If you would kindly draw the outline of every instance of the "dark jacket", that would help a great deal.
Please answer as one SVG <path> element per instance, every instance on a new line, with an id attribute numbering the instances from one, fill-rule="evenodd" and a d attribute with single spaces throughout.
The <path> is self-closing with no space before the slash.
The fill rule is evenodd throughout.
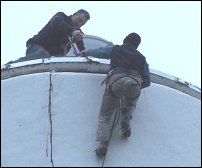
<path id="1" fill-rule="evenodd" d="M 125 44 L 121 45 L 114 45 L 103 47 L 101 47 L 97 49 L 89 49 L 87 52 L 87 54 L 98 58 L 105 58 L 110 59 L 111 70 L 115 70 L 115 74 L 117 72 L 124 71 L 128 73 L 128 71 L 133 70 L 139 72 L 140 75 L 143 81 L 141 88 L 144 88 L 150 86 L 151 83 L 150 78 L 149 64 L 147 63 L 146 59 L 133 45 L 129 44 Z"/>
<path id="2" fill-rule="evenodd" d="M 68 16 L 66 15 L 62 12 L 59 12 L 55 14 L 51 19 L 45 26 L 42 30 L 38 32 L 39 33 L 32 38 L 31 38 L 27 41 L 26 46 L 27 46 L 30 44 L 35 44 L 43 46 L 50 54 L 55 56 L 64 54 L 64 45 L 68 43 L 66 42 L 69 42 L 68 36 L 72 37 L 71 36 L 73 31 L 75 30 L 71 22 L 71 16 L 73 15 Z M 80 50 L 81 51 L 85 49 L 83 41 L 78 41 L 77 44 Z"/>

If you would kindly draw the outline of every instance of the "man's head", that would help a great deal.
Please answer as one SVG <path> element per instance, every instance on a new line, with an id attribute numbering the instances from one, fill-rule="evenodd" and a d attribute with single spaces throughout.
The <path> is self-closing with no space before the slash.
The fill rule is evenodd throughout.
<path id="1" fill-rule="evenodd" d="M 83 9 L 81 9 L 79 10 L 72 15 L 71 19 L 74 26 L 78 29 L 84 25 L 90 18 L 90 17 L 89 13 L 85 10 Z"/>
<path id="2" fill-rule="evenodd" d="M 128 43 L 134 45 L 136 47 L 138 47 L 141 41 L 141 37 L 136 33 L 130 33 L 128 36 L 127 35 L 123 41 L 123 43 Z"/>

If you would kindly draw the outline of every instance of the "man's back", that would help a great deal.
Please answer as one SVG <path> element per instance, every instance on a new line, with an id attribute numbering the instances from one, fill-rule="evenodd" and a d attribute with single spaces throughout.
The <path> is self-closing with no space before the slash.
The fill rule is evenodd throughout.
<path id="1" fill-rule="evenodd" d="M 115 69 L 115 68 L 119 67 L 132 70 L 137 70 L 135 71 L 141 72 L 142 70 L 143 65 L 145 61 L 145 58 L 133 45 L 129 44 L 124 44 L 122 45 L 116 45 L 114 46 L 110 55 L 111 61 L 111 69 Z"/>
<path id="2" fill-rule="evenodd" d="M 73 29 L 73 26 L 71 26 L 71 21 L 70 17 L 66 15 L 62 12 L 59 12 L 55 14 L 47 24 L 43 27 L 41 31 L 38 32 L 38 34 L 28 40 L 26 44 L 27 46 L 34 43 L 35 44 L 43 46 L 48 52 L 49 50 L 50 55 L 55 55 L 59 54 L 63 55 L 64 49 L 64 43 L 65 45 L 68 41 L 68 37 L 67 39 L 68 34 L 70 37 Z"/>

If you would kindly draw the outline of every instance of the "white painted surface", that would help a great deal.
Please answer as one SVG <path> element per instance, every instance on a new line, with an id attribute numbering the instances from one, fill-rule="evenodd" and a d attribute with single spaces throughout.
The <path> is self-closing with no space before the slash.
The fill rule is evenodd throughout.
<path id="1" fill-rule="evenodd" d="M 22 166 L 52 166 L 49 162 L 50 152 L 50 142 L 49 137 L 50 131 L 49 127 L 48 106 L 48 98 L 49 94 L 48 90 L 49 82 L 49 74 L 47 73 L 42 75 L 27 75 L 9 79 L 1 81 L 2 86 L 1 87 L 1 137 L 1 157 L 3 166 L 13 166 L 17 167 Z"/>
<path id="2" fill-rule="evenodd" d="M 1 135 L 2 139 L 1 146 L 1 152 L 2 166 L 52 166 L 51 161 L 51 155 L 54 166 L 102 166 L 102 159 L 97 159 L 94 151 L 97 147 L 96 136 L 97 123 L 104 87 L 100 84 L 106 75 L 101 74 L 62 72 L 52 72 L 50 80 L 50 72 L 42 73 L 30 74 L 3 80 L 1 82 L 1 101 L 2 105 L 1 120 Z M 158 84 L 152 83 L 151 87 L 143 89 L 134 114 L 132 122 L 132 136 L 128 139 L 122 139 L 120 132 L 120 125 L 118 124 L 113 133 L 104 166 L 191 166 L 201 166 L 201 101 L 179 91 Z M 50 85 L 51 80 L 52 86 L 52 90 L 49 94 Z M 51 106 L 49 106 L 49 95 L 51 96 Z M 50 118 L 49 111 L 52 113 Z"/>

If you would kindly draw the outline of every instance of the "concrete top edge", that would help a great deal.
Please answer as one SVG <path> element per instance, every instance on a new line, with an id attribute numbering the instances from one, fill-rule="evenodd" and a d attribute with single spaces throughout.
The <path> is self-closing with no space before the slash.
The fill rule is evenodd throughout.
<path id="1" fill-rule="evenodd" d="M 53 56 L 49 58 L 33 60 L 16 63 L 1 66 L 1 80 L 7 79 L 13 77 L 27 74 L 45 72 L 53 71 L 60 72 L 78 72 L 99 73 L 106 74 L 109 70 L 109 65 L 110 61 L 106 59 L 98 59 L 93 57 L 89 57 L 89 60 L 84 57 L 74 57 L 76 56 L 68 57 L 55 57 Z M 171 75 L 169 75 L 160 71 L 156 70 L 150 68 L 151 77 L 151 81 L 155 83 L 161 84 L 181 91 L 186 93 L 197 98 L 197 99 L 201 100 L 201 89 L 183 80 Z"/>

